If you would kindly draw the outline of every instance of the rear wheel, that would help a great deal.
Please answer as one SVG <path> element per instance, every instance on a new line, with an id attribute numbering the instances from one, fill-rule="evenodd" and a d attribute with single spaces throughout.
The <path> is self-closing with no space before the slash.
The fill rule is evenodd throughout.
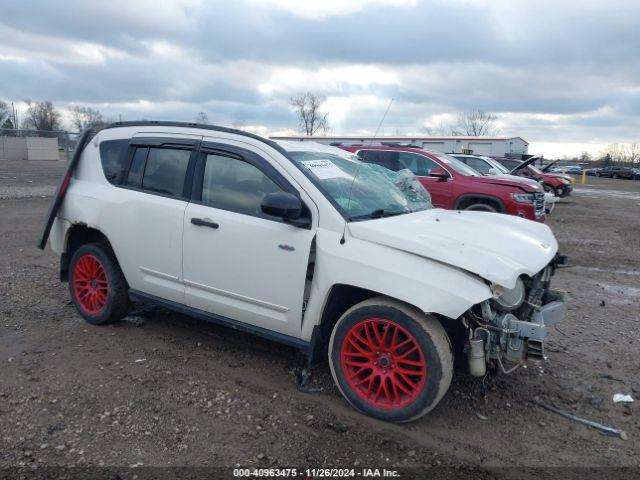
<path id="1" fill-rule="evenodd" d="M 434 318 L 404 304 L 380 297 L 359 303 L 344 313 L 335 326 L 330 341 L 329 354 L 331 371 L 338 388 L 351 405 L 366 414 L 382 420 L 397 422 L 406 422 L 419 418 L 434 408 L 446 392 L 450 384 L 453 370 L 453 355 L 449 339 L 441 324 Z"/>
<path id="2" fill-rule="evenodd" d="M 81 246 L 74 254 L 70 263 L 69 288 L 72 300 L 76 308 L 86 321 L 95 325 L 107 324 L 118 320 L 125 316 L 129 310 L 130 302 L 128 297 L 126 281 L 111 250 L 102 244 L 98 243 L 92 243 Z"/>
<path id="3" fill-rule="evenodd" d="M 618 179 L 619 178 L 618 174 L 613 174 L 612 178 L 614 179 Z"/>

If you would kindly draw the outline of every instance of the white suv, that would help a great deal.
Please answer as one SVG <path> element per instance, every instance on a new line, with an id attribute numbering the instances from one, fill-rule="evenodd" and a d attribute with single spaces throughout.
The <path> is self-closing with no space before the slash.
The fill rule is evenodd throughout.
<path id="1" fill-rule="evenodd" d="M 394 172 L 361 162 L 348 152 L 301 142 L 276 142 L 228 128 L 166 122 L 127 122 L 110 125 L 92 138 L 85 132 L 52 204 L 40 242 L 43 249 L 50 237 L 51 248 L 61 256 L 61 278 L 68 281 L 71 298 L 80 314 L 91 324 L 107 324 L 127 315 L 131 300 L 147 302 L 264 336 L 304 350 L 311 364 L 328 357 L 334 380 L 345 398 L 358 409 L 380 419 L 400 422 L 415 419 L 432 409 L 447 391 L 452 377 L 454 351 L 467 355 L 471 374 L 484 376 L 488 363 L 505 370 L 504 362 L 519 364 L 530 358 L 543 358 L 542 342 L 549 325 L 563 318 L 565 308 L 561 295 L 549 289 L 550 276 L 561 261 L 552 231 L 543 224 L 515 217 L 482 212 L 433 210 L 426 192 L 408 171 Z"/>

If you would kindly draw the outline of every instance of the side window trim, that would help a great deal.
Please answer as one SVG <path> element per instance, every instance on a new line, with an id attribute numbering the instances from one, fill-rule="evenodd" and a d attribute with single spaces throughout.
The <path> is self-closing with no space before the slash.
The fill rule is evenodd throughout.
<path id="1" fill-rule="evenodd" d="M 147 160 L 149 155 L 149 148 L 141 146 L 131 147 L 131 153 L 127 170 L 123 180 L 123 186 L 126 188 L 130 188 L 140 190 L 142 189 L 142 181 L 146 167 Z M 144 162 L 140 173 L 140 177 L 137 185 L 128 185 L 129 177 L 131 173 L 131 169 L 136 152 L 141 149 L 147 150 L 144 156 Z"/>

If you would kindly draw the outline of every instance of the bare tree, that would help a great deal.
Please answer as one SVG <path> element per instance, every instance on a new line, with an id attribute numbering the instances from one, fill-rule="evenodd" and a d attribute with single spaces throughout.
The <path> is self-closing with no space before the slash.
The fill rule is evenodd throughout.
<path id="1" fill-rule="evenodd" d="M 604 154 L 604 157 L 608 157 L 612 162 L 619 162 L 624 161 L 624 147 L 617 143 L 613 143 L 606 146 L 602 153 Z"/>
<path id="2" fill-rule="evenodd" d="M 23 128 L 50 131 L 59 130 L 60 128 L 61 116 L 50 101 L 34 102 L 26 99 L 27 109 L 23 123 Z"/>
<path id="3" fill-rule="evenodd" d="M 452 130 L 452 135 L 461 136 L 486 136 L 498 134 L 498 130 L 496 125 L 497 117 L 492 114 L 479 109 L 459 113 L 457 122 L 455 126 Z"/>
<path id="4" fill-rule="evenodd" d="M 9 122 L 12 115 L 9 104 L 4 101 L 0 100 L 0 126 L 3 126 L 7 120 L 9 120 Z"/>
<path id="5" fill-rule="evenodd" d="M 105 122 L 101 112 L 96 109 L 90 108 L 90 107 L 74 106 L 71 111 L 73 125 L 77 131 L 83 131 L 89 128 L 99 128 L 103 126 Z"/>
<path id="6" fill-rule="evenodd" d="M 424 126 L 419 130 L 423 133 L 429 136 L 446 136 L 448 130 L 442 122 L 436 126 Z"/>
<path id="7" fill-rule="evenodd" d="M 592 159 L 591 155 L 586 151 L 583 151 L 580 156 L 579 159 L 581 162 L 590 162 Z"/>
<path id="8" fill-rule="evenodd" d="M 626 161 L 634 165 L 636 162 L 640 162 L 640 145 L 637 143 L 631 143 L 624 146 L 624 156 Z"/>
<path id="9" fill-rule="evenodd" d="M 323 113 L 319 110 L 326 99 L 323 95 L 317 95 L 310 92 L 307 92 L 291 98 L 290 104 L 295 110 L 298 120 L 300 130 L 308 136 L 312 136 L 318 132 L 327 133 L 329 130 L 328 113 Z"/>
<path id="10" fill-rule="evenodd" d="M 199 111 L 196 117 L 196 123 L 199 124 L 205 125 L 209 123 L 208 117 L 206 112 L 202 111 L 200 113 Z"/>

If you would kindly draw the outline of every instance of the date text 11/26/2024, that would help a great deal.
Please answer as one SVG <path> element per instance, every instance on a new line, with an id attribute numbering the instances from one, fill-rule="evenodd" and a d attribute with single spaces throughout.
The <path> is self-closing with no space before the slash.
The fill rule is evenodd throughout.
<path id="1" fill-rule="evenodd" d="M 400 478 L 400 473 L 396 470 L 381 468 L 363 468 L 359 469 L 349 468 L 306 468 L 302 469 L 290 468 L 235 468 L 232 475 L 236 478 L 266 478 L 270 477 L 293 478 L 299 477 L 306 478 L 355 478 L 359 477 L 366 478 Z"/>

